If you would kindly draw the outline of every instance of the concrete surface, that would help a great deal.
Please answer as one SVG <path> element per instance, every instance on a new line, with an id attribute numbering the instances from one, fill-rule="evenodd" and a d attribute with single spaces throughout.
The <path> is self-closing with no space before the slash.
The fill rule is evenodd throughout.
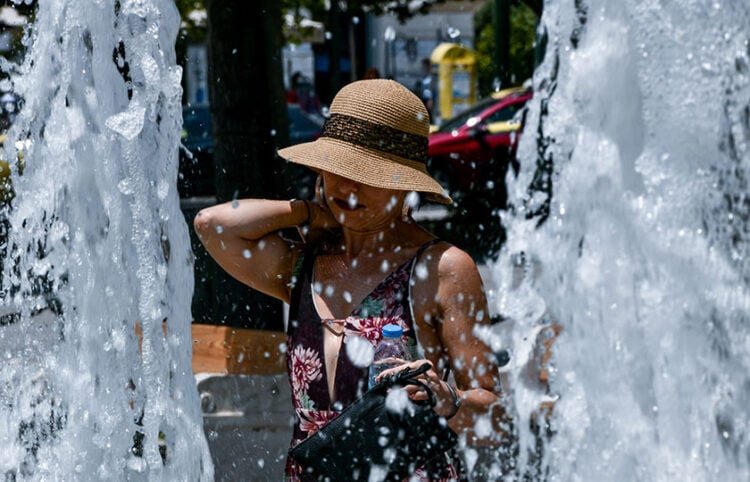
<path id="1" fill-rule="evenodd" d="M 293 414 L 290 390 L 286 375 L 241 375 L 197 374 L 198 388 L 204 413 L 204 427 L 215 468 L 215 480 L 224 482 L 245 481 L 283 481 L 285 459 L 291 438 Z"/>

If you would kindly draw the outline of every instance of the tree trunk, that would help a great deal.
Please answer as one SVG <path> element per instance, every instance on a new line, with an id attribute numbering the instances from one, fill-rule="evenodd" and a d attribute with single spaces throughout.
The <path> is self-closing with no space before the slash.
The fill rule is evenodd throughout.
<path id="1" fill-rule="evenodd" d="M 284 162 L 276 156 L 276 146 L 285 145 L 288 135 L 286 105 L 283 87 L 281 55 L 281 10 L 278 0 L 207 0 L 208 19 L 209 87 L 213 125 L 215 181 L 217 199 L 221 202 L 247 197 L 274 198 L 286 197 L 287 187 Z M 282 329 L 281 303 L 244 286 L 217 269 L 215 284 L 215 320 L 217 324 L 268 329 Z"/>
<path id="2" fill-rule="evenodd" d="M 511 0 L 495 0 L 493 8 L 495 31 L 495 65 L 497 78 L 499 79 L 501 88 L 505 89 L 510 86 L 510 6 Z"/>

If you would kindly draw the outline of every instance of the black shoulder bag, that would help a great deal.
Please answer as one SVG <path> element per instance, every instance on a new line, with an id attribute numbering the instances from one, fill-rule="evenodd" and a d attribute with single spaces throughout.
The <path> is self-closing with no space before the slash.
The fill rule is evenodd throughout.
<path id="1" fill-rule="evenodd" d="M 319 480 L 341 481 L 354 480 L 368 480 L 372 466 L 378 466 L 388 474 L 385 480 L 402 480 L 433 459 L 442 456 L 457 443 L 457 435 L 449 427 L 445 419 L 434 412 L 435 398 L 431 389 L 415 377 L 429 370 L 429 364 L 425 364 L 415 370 L 405 370 L 391 377 L 386 377 L 345 409 L 325 426 L 290 450 L 291 457 L 304 468 L 306 473 L 315 476 Z M 427 393 L 429 402 L 411 402 L 402 410 L 394 411 L 386 407 L 387 392 L 394 386 L 417 385 Z"/>

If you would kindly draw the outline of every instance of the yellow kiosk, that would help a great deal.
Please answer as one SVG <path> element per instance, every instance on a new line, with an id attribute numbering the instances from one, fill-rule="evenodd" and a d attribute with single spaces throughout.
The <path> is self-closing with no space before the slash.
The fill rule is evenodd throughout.
<path id="1" fill-rule="evenodd" d="M 449 119 L 469 107 L 476 103 L 476 55 L 474 51 L 461 45 L 453 43 L 442 43 L 433 50 L 431 56 L 432 72 L 437 78 L 434 94 L 435 98 L 433 102 L 433 117 L 443 120 Z"/>

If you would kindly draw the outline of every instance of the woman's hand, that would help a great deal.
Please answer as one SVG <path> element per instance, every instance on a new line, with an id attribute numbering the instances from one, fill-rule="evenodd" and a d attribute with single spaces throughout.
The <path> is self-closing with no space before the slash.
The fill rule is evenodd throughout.
<path id="1" fill-rule="evenodd" d="M 331 238 L 341 227 L 326 205 L 319 203 L 321 202 L 304 201 L 308 210 L 309 215 L 306 223 L 299 227 L 299 232 L 305 241 L 313 243 L 324 241 Z"/>
<path id="2" fill-rule="evenodd" d="M 415 378 L 427 386 L 433 393 L 437 402 L 434 408 L 435 412 L 439 415 L 448 418 L 454 416 L 457 410 L 454 404 L 454 396 L 447 382 L 442 380 L 434 369 L 433 363 L 429 360 L 425 359 L 406 362 L 398 366 L 385 370 L 375 380 L 380 381 L 384 376 L 394 375 L 405 370 L 415 370 L 426 364 L 430 365 L 430 369 Z M 423 389 L 418 386 L 409 384 L 404 387 L 410 399 L 414 401 L 425 401 L 429 400 L 427 393 Z M 454 388 L 457 397 L 460 401 L 460 395 L 457 389 Z"/>

